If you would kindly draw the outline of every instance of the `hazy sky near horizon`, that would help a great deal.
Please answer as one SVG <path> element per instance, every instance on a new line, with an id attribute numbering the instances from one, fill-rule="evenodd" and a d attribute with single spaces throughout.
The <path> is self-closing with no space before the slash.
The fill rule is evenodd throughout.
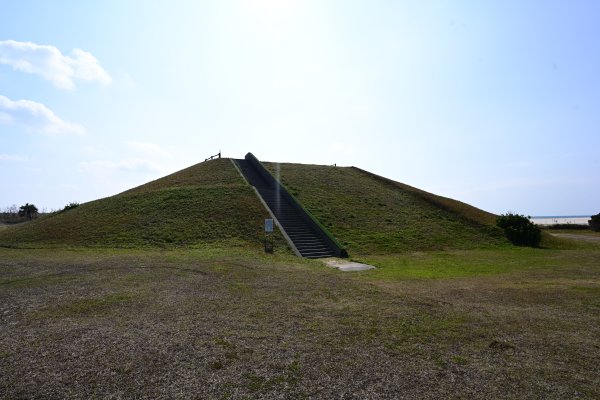
<path id="1" fill-rule="evenodd" d="M 570 215 L 600 213 L 600 1 L 387 1 L 317 0 L 163 1 L 0 1 L 0 208 L 28 202 L 54 210 L 72 201 L 84 202 L 108 196 L 195 164 L 222 150 L 224 157 L 243 157 L 249 150 L 264 161 L 352 165 L 437 194 L 454 198 L 496 213 L 511 211 L 532 215 Z"/>

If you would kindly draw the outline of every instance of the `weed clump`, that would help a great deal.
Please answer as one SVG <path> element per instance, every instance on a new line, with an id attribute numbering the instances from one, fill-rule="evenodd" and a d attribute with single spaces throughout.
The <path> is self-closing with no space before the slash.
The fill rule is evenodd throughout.
<path id="1" fill-rule="evenodd" d="M 514 245 L 524 246 L 537 247 L 541 240 L 541 232 L 540 228 L 530 221 L 529 217 L 525 217 L 525 216 L 509 212 L 506 214 L 501 215 L 496 219 L 497 226 L 503 229 L 506 236 Z"/>
<path id="2" fill-rule="evenodd" d="M 61 210 L 58 212 L 63 212 L 74 209 L 80 206 L 81 205 L 77 202 L 71 202 L 68 204 Z"/>

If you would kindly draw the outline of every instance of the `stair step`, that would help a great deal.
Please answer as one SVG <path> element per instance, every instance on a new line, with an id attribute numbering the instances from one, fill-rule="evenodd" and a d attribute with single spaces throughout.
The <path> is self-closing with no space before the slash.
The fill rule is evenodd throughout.
<path id="1" fill-rule="evenodd" d="M 311 247 L 328 248 L 326 244 L 322 242 L 314 241 L 310 241 L 312 242 L 297 242 L 297 246 L 300 246 L 306 248 Z"/>
<path id="2" fill-rule="evenodd" d="M 327 247 L 323 245 L 307 244 L 307 245 L 298 244 L 297 246 L 296 244 L 297 249 L 301 251 L 310 251 L 308 250 L 317 251 L 329 251 L 328 247 Z"/>
<path id="3" fill-rule="evenodd" d="M 285 224 L 283 224 L 285 229 L 288 234 L 307 234 L 305 235 L 315 236 L 315 234 L 313 230 L 307 228 L 301 227 L 293 227 L 285 226 Z"/>
<path id="4" fill-rule="evenodd" d="M 316 237 L 315 232 L 311 229 L 304 227 L 295 227 L 285 226 L 285 224 L 283 224 L 285 229 L 288 234 L 292 234 L 303 235 L 301 234 L 309 235 L 315 237 Z"/>
<path id="5" fill-rule="evenodd" d="M 310 249 L 306 249 L 298 250 L 302 253 L 300 254 L 315 254 L 313 255 L 320 254 L 331 254 L 333 253 L 329 250 L 325 249 L 326 250 L 320 249 L 312 249 L 308 248 Z"/>
<path id="6" fill-rule="evenodd" d="M 316 250 L 307 249 L 303 250 L 299 250 L 302 255 L 334 255 L 332 254 L 334 253 L 329 250 Z"/>
<path id="7" fill-rule="evenodd" d="M 315 240 L 306 239 L 304 240 L 297 241 L 293 242 L 296 243 L 298 247 L 299 246 L 306 247 L 322 247 L 327 248 L 327 244 L 321 241 Z"/>
<path id="8" fill-rule="evenodd" d="M 328 254 L 332 251 L 326 248 L 297 248 L 300 253 L 303 254 Z"/>
<path id="9" fill-rule="evenodd" d="M 299 245 L 306 245 L 304 246 L 310 245 L 327 246 L 327 245 L 324 241 L 319 238 L 315 237 L 306 237 L 298 238 L 299 237 L 295 238 L 294 243 L 296 243 Z"/>
<path id="10" fill-rule="evenodd" d="M 291 233 L 287 231 L 286 231 L 288 235 L 289 236 L 293 239 L 298 240 L 320 240 L 314 234 L 306 233 Z"/>
<path id="11" fill-rule="evenodd" d="M 334 254 L 330 252 L 331 253 L 313 253 L 315 254 L 309 253 L 301 253 L 302 256 L 306 258 L 320 258 L 333 257 L 336 255 Z"/>
<path id="12" fill-rule="evenodd" d="M 301 251 L 307 251 L 311 250 L 318 251 L 329 251 L 328 247 L 323 245 L 307 244 L 296 244 L 296 248 Z"/>
<path id="13" fill-rule="evenodd" d="M 278 217 L 277 219 L 283 223 L 294 224 L 303 224 L 304 226 L 304 220 L 298 217 L 294 218 L 284 218 Z"/>

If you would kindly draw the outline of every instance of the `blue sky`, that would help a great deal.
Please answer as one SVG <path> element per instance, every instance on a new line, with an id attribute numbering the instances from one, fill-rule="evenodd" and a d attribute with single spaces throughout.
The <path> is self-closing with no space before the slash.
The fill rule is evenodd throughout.
<path id="1" fill-rule="evenodd" d="M 201 1 L 105 1 L 0 1 L 0 208 L 32 202 L 42 208 L 57 209 L 72 201 L 83 202 L 109 196 L 196 163 L 221 150 L 226 157 L 242 157 L 250 150 L 261 160 L 357 166 L 390 178 L 497 213 L 511 211 L 532 215 L 594 214 L 600 212 L 600 3 L 593 1 L 313 1 L 287 0 Z"/>

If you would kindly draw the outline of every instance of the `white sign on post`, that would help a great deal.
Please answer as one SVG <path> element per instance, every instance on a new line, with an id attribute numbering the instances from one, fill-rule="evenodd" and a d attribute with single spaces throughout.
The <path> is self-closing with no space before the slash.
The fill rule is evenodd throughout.
<path id="1" fill-rule="evenodd" d="M 266 233 L 270 233 L 273 232 L 273 219 L 265 219 L 265 231 Z"/>

